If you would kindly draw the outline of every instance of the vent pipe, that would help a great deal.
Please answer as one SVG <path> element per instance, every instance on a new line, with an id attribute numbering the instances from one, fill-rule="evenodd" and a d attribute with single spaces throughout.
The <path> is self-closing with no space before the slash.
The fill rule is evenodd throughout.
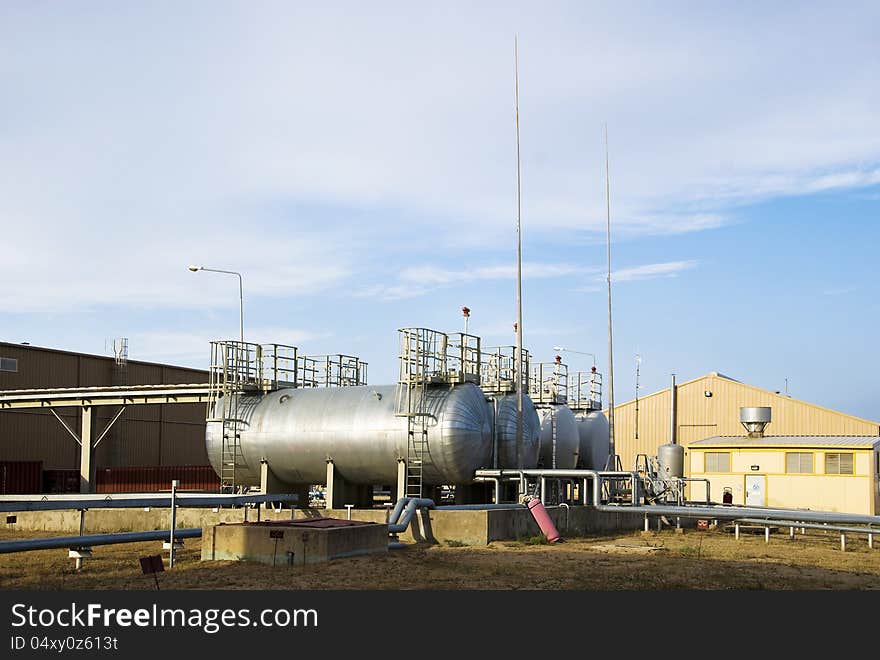
<path id="1" fill-rule="evenodd" d="M 676 444 L 677 438 L 676 427 L 677 429 L 676 406 L 677 393 L 675 373 L 674 372 L 671 376 L 670 397 L 670 435 L 669 444 Z"/>
<path id="2" fill-rule="evenodd" d="M 771 421 L 771 407 L 740 407 L 740 421 L 747 431 L 750 438 L 760 438 L 764 436 L 764 431 L 766 427 Z"/>

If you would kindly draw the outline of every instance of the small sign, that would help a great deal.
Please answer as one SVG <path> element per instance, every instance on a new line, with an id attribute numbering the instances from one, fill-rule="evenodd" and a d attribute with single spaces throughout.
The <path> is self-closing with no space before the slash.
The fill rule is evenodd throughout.
<path id="1" fill-rule="evenodd" d="M 284 531 L 282 530 L 270 530 L 269 533 L 269 537 L 272 539 L 283 539 L 284 535 Z"/>
<path id="2" fill-rule="evenodd" d="M 164 571 L 164 564 L 160 555 L 156 555 L 152 556 L 142 557 L 139 559 L 143 574 L 150 574 Z"/>
<path id="3" fill-rule="evenodd" d="M 9 524 L 15 524 L 17 521 L 17 516 L 15 515 L 10 515 L 6 517 L 6 523 Z"/>
<path id="4" fill-rule="evenodd" d="M 708 530 L 709 526 L 709 521 L 705 519 L 698 519 L 697 522 L 697 529 L 704 530 Z"/>
<path id="5" fill-rule="evenodd" d="M 750 468 L 753 471 L 758 471 L 760 470 L 760 466 L 758 465 L 751 465 Z"/>

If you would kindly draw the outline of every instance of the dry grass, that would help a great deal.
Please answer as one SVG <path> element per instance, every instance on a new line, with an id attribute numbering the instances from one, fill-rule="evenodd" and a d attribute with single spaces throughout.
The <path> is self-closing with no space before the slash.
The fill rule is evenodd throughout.
<path id="1" fill-rule="evenodd" d="M 761 536 L 745 536 L 739 541 L 720 531 L 679 534 L 666 531 L 651 534 L 629 533 L 574 539 L 555 545 L 537 545 L 520 542 L 497 542 L 484 547 L 447 545 L 413 546 L 384 555 L 347 559 L 306 567 L 276 567 L 240 562 L 200 562 L 200 541 L 188 539 L 173 571 L 160 574 L 161 589 L 578 589 L 880 589 L 880 549 L 869 550 L 864 539 L 850 538 L 847 553 L 839 551 L 839 536 L 806 536 L 790 542 L 786 536 L 774 536 L 768 546 Z M 0 589 L 155 589 L 152 577 L 141 575 L 138 557 L 160 552 L 159 542 L 97 547 L 79 574 L 64 549 L 0 555 Z M 0 538 L 13 538 L 13 534 L 2 530 Z"/>

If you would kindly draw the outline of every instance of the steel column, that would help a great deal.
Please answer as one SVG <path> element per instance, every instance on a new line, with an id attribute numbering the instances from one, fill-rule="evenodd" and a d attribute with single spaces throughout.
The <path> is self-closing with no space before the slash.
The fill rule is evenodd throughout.
<path id="1" fill-rule="evenodd" d="M 81 445 L 80 488 L 80 493 L 90 493 L 94 491 L 92 460 L 92 407 L 83 407 L 80 439 Z"/>

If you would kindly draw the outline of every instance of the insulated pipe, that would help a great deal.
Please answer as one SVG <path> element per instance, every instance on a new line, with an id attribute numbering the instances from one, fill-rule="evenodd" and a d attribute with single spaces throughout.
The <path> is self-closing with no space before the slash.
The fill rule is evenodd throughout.
<path id="1" fill-rule="evenodd" d="M 170 537 L 170 530 L 149 531 L 58 537 L 0 542 L 0 553 L 7 553 L 25 551 L 64 548 L 76 548 L 125 543 L 161 540 L 168 541 Z M 202 528 L 177 529 L 174 536 L 179 539 L 200 537 L 202 533 Z"/>
<path id="2" fill-rule="evenodd" d="M 387 523 L 392 524 L 397 523 L 402 512 L 410 498 L 402 497 L 399 498 L 390 514 Z"/>
<path id="3" fill-rule="evenodd" d="M 489 510 L 512 510 L 525 508 L 525 504 L 507 503 L 502 503 L 500 504 L 480 504 L 458 505 L 454 505 L 434 507 L 435 510 L 442 511 L 465 511 L 472 510 L 476 511 Z"/>
<path id="4" fill-rule="evenodd" d="M 679 516 L 693 518 L 712 518 L 730 520 L 752 518 L 759 515 L 769 520 L 796 520 L 806 522 L 824 522 L 850 524 L 880 525 L 880 516 L 845 514 L 829 512 L 757 507 L 733 507 L 725 505 L 715 504 L 696 506 L 686 505 L 682 506 L 648 505 L 638 506 L 601 504 L 601 482 L 606 477 L 629 477 L 638 480 L 637 473 L 614 471 L 574 470 L 548 470 L 532 469 L 530 470 L 479 470 L 475 473 L 479 476 L 536 477 L 558 478 L 577 477 L 593 480 L 593 505 L 598 510 L 609 512 L 623 512 L 644 513 L 661 516 Z"/>
<path id="5" fill-rule="evenodd" d="M 674 506 L 654 505 L 638 506 L 605 504 L 594 506 L 597 510 L 616 513 L 627 512 L 693 518 L 710 518 L 728 520 L 740 520 L 752 517 L 758 513 L 763 517 L 763 522 L 788 521 L 794 517 L 805 522 L 837 522 L 847 524 L 865 524 L 880 525 L 880 516 L 866 516 L 839 514 L 831 512 L 811 512 L 800 510 L 774 510 L 762 509 L 758 512 L 753 508 L 717 505 L 705 506 Z"/>
<path id="6" fill-rule="evenodd" d="M 169 494 L 109 494 L 87 495 L 79 494 L 74 496 L 58 495 L 43 495 L 37 498 L 33 496 L 4 496 L 0 502 L 0 512 L 12 512 L 106 508 L 139 508 L 148 507 L 163 508 L 171 506 L 171 498 Z M 178 507 L 207 508 L 222 506 L 277 502 L 298 502 L 299 498 L 297 494 L 233 495 L 177 494 L 176 499 Z"/>
<path id="7" fill-rule="evenodd" d="M 389 519 L 388 530 L 389 534 L 399 534 L 405 532 L 408 527 L 418 508 L 434 508 L 434 504 L 433 500 L 425 498 L 401 498 L 397 503 Z M 402 517 L 398 523 L 401 508 L 404 511 Z"/>

